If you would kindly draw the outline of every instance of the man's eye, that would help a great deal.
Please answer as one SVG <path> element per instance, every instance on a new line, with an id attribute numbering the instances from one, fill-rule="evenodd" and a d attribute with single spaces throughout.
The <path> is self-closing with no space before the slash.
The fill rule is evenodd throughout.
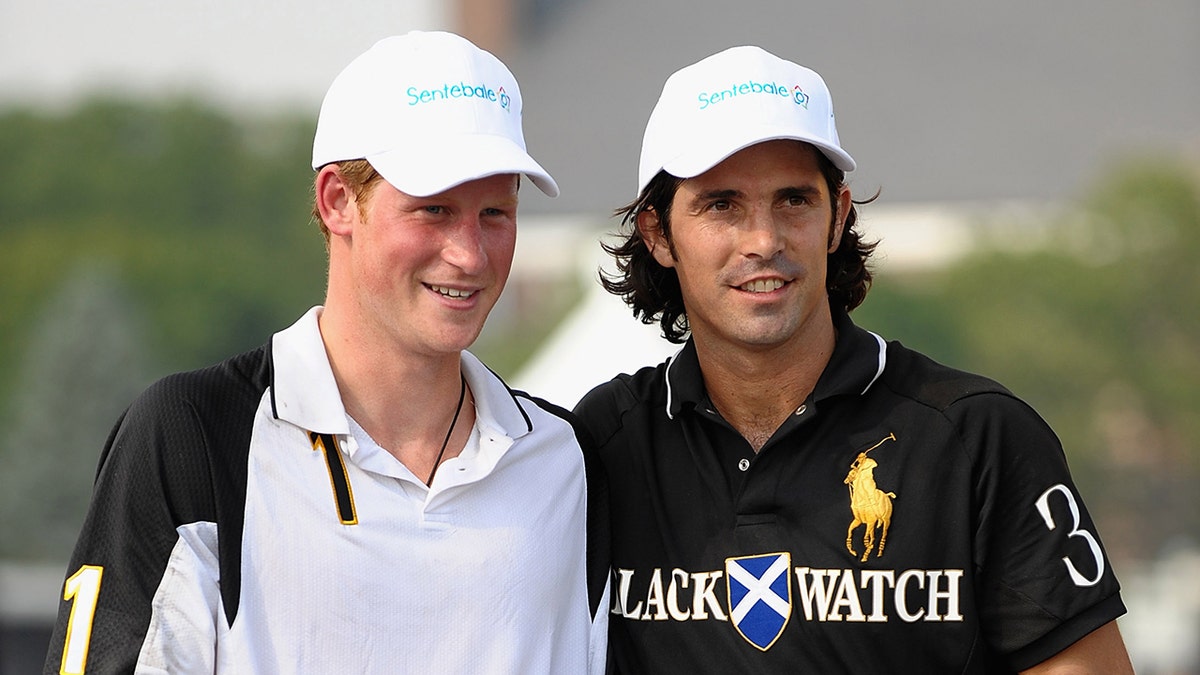
<path id="1" fill-rule="evenodd" d="M 439 214 L 443 213 L 444 209 L 442 206 L 436 205 L 430 205 L 423 208 L 427 213 L 434 214 Z"/>
<path id="2" fill-rule="evenodd" d="M 710 205 L 710 209 L 714 211 L 724 211 L 728 210 L 732 207 L 729 201 L 723 200 L 716 200 Z"/>

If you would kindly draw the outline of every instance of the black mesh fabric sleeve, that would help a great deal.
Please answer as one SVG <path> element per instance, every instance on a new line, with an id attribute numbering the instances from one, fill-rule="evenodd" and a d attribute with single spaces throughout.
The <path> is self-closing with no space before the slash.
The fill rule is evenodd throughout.
<path id="1" fill-rule="evenodd" d="M 73 578 L 84 585 L 72 597 L 62 597 L 44 668 L 46 673 L 57 673 L 64 668 L 64 652 L 71 652 L 73 666 L 86 654 L 86 673 L 132 672 L 152 616 L 152 602 L 179 536 L 177 527 L 196 522 L 216 522 L 221 543 L 222 586 L 228 617 L 236 611 L 237 575 L 226 579 L 225 568 L 236 570 L 245 492 L 245 461 L 253 418 L 270 372 L 268 349 L 262 348 L 201 371 L 173 375 L 157 382 L 136 399 L 114 427 L 101 455 L 91 503 L 66 572 L 68 592 Z M 230 540 L 239 542 L 228 550 L 223 549 Z M 87 593 L 95 591 L 94 604 Z"/>

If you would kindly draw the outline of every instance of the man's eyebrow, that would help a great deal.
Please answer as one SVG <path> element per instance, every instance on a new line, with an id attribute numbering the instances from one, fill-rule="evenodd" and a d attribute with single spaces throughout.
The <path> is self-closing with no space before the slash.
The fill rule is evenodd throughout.
<path id="1" fill-rule="evenodd" d="M 800 185 L 798 186 L 789 186 L 778 189 L 775 194 L 777 199 L 795 196 L 801 196 L 807 198 L 811 201 L 820 196 L 821 192 L 820 188 L 815 185 Z"/>
<path id="2" fill-rule="evenodd" d="M 688 202 L 688 210 L 693 211 L 699 209 L 709 202 L 720 200 L 727 200 L 741 196 L 742 194 L 739 190 L 730 188 L 724 189 L 714 189 L 696 193 Z"/>
<path id="3" fill-rule="evenodd" d="M 704 201 L 718 199 L 726 199 L 741 196 L 741 191 L 730 188 L 728 189 L 714 189 L 697 194 L 693 201 Z"/>

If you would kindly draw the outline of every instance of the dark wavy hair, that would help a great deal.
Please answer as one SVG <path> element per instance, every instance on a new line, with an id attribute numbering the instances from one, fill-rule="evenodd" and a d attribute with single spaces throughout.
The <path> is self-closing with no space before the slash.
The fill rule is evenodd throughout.
<path id="1" fill-rule="evenodd" d="M 621 218 L 621 230 L 613 235 L 619 239 L 614 243 L 602 243 L 602 248 L 616 259 L 617 274 L 600 271 L 600 282 L 607 291 L 619 296 L 632 308 L 634 317 L 647 324 L 658 322 L 666 339 L 674 343 L 684 343 L 690 331 L 676 269 L 663 267 L 655 259 L 639 233 L 636 217 L 644 211 L 655 211 L 659 216 L 659 225 L 667 242 L 671 244 L 670 207 L 683 180 L 662 170 L 646 187 L 635 201 L 615 211 L 614 215 Z M 828 255 L 826 285 L 831 308 L 848 312 L 859 306 L 865 298 L 873 279 L 868 261 L 878 242 L 865 240 L 856 228 L 857 212 L 855 205 L 869 203 L 877 197 L 877 193 L 868 199 L 852 202 L 838 248 Z M 845 185 L 845 173 L 833 165 L 824 154 L 817 152 L 819 166 L 832 197 Z M 831 222 L 837 222 L 837 199 L 831 199 L 834 211 Z"/>

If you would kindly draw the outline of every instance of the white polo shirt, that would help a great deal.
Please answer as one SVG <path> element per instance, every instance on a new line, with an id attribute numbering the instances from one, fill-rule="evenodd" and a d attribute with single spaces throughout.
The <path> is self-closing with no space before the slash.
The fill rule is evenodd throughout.
<path id="1" fill-rule="evenodd" d="M 68 572 L 102 569 L 90 618 L 86 592 L 64 600 L 47 666 L 78 664 L 81 629 L 90 639 L 83 653 L 89 673 L 137 667 L 139 672 L 372 673 L 603 673 L 606 636 L 607 542 L 601 490 L 590 489 L 599 478 L 563 410 L 511 390 L 472 355 L 464 352 L 461 365 L 476 402 L 476 425 L 462 454 L 443 463 L 430 488 L 354 426 L 345 413 L 316 324 L 321 308 L 314 308 L 265 347 L 205 370 L 170 377 L 152 387 L 129 409 L 104 452 L 93 504 Z"/>

